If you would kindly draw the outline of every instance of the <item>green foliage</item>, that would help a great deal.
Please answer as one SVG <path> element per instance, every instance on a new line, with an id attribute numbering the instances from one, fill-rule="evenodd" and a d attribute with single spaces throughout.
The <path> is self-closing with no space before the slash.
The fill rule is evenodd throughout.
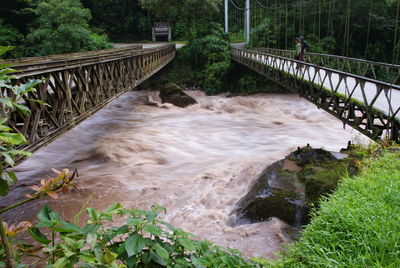
<path id="1" fill-rule="evenodd" d="M 13 149 L 14 147 L 23 144 L 28 143 L 23 135 L 12 130 L 7 124 L 8 118 L 12 112 L 17 111 L 24 114 L 29 114 L 30 110 L 27 106 L 27 101 L 35 101 L 26 97 L 28 93 L 35 90 L 35 86 L 41 82 L 41 80 L 31 80 L 24 84 L 14 86 L 11 81 L 17 78 L 17 76 L 9 74 L 16 72 L 15 70 L 8 68 L 10 66 L 0 63 L 0 87 L 2 91 L 0 91 L 0 176 L 0 196 L 4 196 L 8 194 L 10 186 L 16 183 L 16 177 L 14 173 L 6 170 L 6 167 L 15 165 L 15 158 L 21 155 L 26 157 L 29 153 Z M 11 49 L 11 47 L 0 47 L 0 55 L 2 55 Z M 4 93 L 8 91 L 8 95 Z"/>
<path id="2" fill-rule="evenodd" d="M 172 31 L 172 35 L 175 40 L 184 40 L 185 38 L 188 34 L 189 29 L 186 23 L 180 22 L 178 22 L 173 26 Z"/>
<path id="3" fill-rule="evenodd" d="M 337 189 L 331 196 L 323 198 L 319 210 L 313 213 L 311 222 L 306 228 L 300 241 L 291 246 L 280 266 L 287 267 L 399 267 L 400 263 L 399 252 L 400 231 L 398 221 L 400 214 L 399 204 L 400 200 L 399 192 L 400 188 L 400 156 L 398 146 L 383 150 L 382 155 L 361 161 L 360 165 L 364 167 L 361 174 L 355 178 L 345 177 Z"/>
<path id="4" fill-rule="evenodd" d="M 124 39 L 136 40 L 149 39 L 151 36 L 151 22 L 150 17 L 147 16 L 147 12 L 140 7 L 138 1 L 124 0 L 98 0 L 94 1 L 88 0 L 82 0 L 84 6 L 90 9 L 92 14 L 93 19 L 91 21 L 92 26 L 103 29 L 112 40 L 121 41 Z"/>
<path id="5" fill-rule="evenodd" d="M 308 34 L 310 35 L 307 35 L 307 42 L 311 45 L 306 50 L 314 53 L 328 54 L 335 50 L 336 45 L 336 41 L 333 37 L 329 36 L 319 39 L 318 36 L 312 34 Z"/>
<path id="6" fill-rule="evenodd" d="M 245 38 L 243 30 L 240 30 L 236 32 L 231 32 L 229 33 L 230 39 L 230 43 L 236 43 L 245 42 Z"/>
<path id="7" fill-rule="evenodd" d="M 87 46 L 87 50 L 91 51 L 93 50 L 97 50 L 111 48 L 113 47 L 111 43 L 109 41 L 108 36 L 104 34 L 100 35 L 95 33 L 90 34 L 90 38 L 89 42 Z"/>
<path id="8" fill-rule="evenodd" d="M 203 20 L 208 20 L 209 23 L 212 17 L 220 10 L 220 0 L 183 0 L 185 1 L 177 0 L 139 0 L 140 5 L 145 9 L 150 11 L 159 19 L 168 21 L 172 22 L 176 22 L 180 21 L 185 23 L 193 29 L 196 29 L 198 25 L 198 21 Z"/>
<path id="9" fill-rule="evenodd" d="M 221 26 L 215 23 L 201 23 L 198 27 L 189 40 L 187 45 L 181 49 L 181 57 L 186 63 L 191 64 L 193 70 L 201 72 L 200 77 L 201 82 L 200 83 L 207 94 L 216 94 L 222 91 L 230 66 L 230 61 L 231 57 L 229 43 L 229 38 L 227 34 L 225 34 Z"/>
<path id="10" fill-rule="evenodd" d="M 0 46 L 12 46 L 16 47 L 15 49 L 11 50 L 6 53 L 2 55 L 2 57 L 7 58 L 9 58 L 22 57 L 24 52 L 24 47 L 19 45 L 24 43 L 25 39 L 23 35 L 15 28 L 10 25 L 8 25 L 4 24 L 2 20 L 0 20 Z"/>
<path id="11" fill-rule="evenodd" d="M 37 17 L 31 30 L 26 39 L 32 47 L 32 54 L 37 55 L 41 55 L 58 54 L 83 51 L 95 49 L 109 48 L 111 46 L 107 41 L 105 36 L 101 36 L 91 33 L 88 22 L 91 18 L 90 11 L 82 7 L 82 5 L 79 0 L 40 0 L 33 6 L 32 11 Z"/>
<path id="12" fill-rule="evenodd" d="M 62 220 L 60 215 L 47 206 L 43 207 L 37 216 L 39 222 L 28 230 L 33 239 L 41 245 L 42 251 L 37 257 L 48 260 L 48 267 L 179 267 L 260 267 L 258 264 L 264 260 L 248 261 L 243 258 L 238 251 L 229 249 L 225 250 L 209 242 L 192 240 L 193 235 L 171 225 L 159 219 L 159 213 L 167 211 L 162 207 L 154 205 L 150 211 L 135 209 L 127 209 L 119 204 L 115 204 L 102 211 L 91 208 L 86 209 L 88 219 L 85 226 L 81 227 Z M 117 227 L 116 223 L 120 223 Z"/>
<path id="13" fill-rule="evenodd" d="M 276 45 L 277 41 L 276 29 L 274 28 L 278 27 L 272 23 L 271 19 L 267 18 L 265 18 L 260 25 L 251 32 L 250 40 L 250 44 L 249 45 L 253 47 L 273 47 Z"/>

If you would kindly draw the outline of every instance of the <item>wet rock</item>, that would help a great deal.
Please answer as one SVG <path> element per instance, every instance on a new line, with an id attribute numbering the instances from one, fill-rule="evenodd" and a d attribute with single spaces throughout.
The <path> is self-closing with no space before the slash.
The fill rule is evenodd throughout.
<path id="1" fill-rule="evenodd" d="M 160 91 L 159 95 L 163 104 L 167 102 L 183 108 L 189 105 L 197 103 L 195 99 L 183 92 L 181 88 L 177 85 L 174 83 L 170 82 L 165 85 Z"/>
<path id="2" fill-rule="evenodd" d="M 267 220 L 272 217 L 276 217 L 286 222 L 291 225 L 301 225 L 304 221 L 302 216 L 304 208 L 304 189 L 296 180 L 296 173 L 288 170 L 284 170 L 285 161 L 281 160 L 268 167 L 259 177 L 249 191 L 237 204 L 236 209 L 232 213 L 236 215 L 235 225 L 258 222 Z"/>
<path id="3" fill-rule="evenodd" d="M 234 225 L 264 221 L 274 217 L 278 218 L 293 226 L 299 226 L 305 224 L 309 221 L 308 211 L 311 204 L 316 202 L 321 196 L 331 192 L 335 189 L 340 178 L 347 173 L 352 162 L 352 158 L 347 158 L 347 154 L 329 152 L 322 149 L 315 149 L 308 146 L 299 149 L 288 155 L 285 159 L 278 161 L 267 167 L 257 179 L 247 194 L 238 201 L 232 213 L 234 216 Z"/>
<path id="4" fill-rule="evenodd" d="M 321 165 L 334 162 L 335 161 L 339 160 L 336 154 L 334 154 L 331 152 L 321 149 L 315 149 L 309 146 L 307 146 L 300 149 L 300 148 L 296 151 L 292 153 L 288 156 L 288 159 L 295 161 L 297 165 L 301 167 L 305 167 L 307 165 Z"/>

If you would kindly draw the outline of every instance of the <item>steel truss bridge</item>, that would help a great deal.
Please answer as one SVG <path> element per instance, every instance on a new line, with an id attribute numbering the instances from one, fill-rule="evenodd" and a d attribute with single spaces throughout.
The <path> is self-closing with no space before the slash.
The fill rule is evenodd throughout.
<path id="1" fill-rule="evenodd" d="M 264 48 L 253 50 L 234 49 L 232 53 L 234 61 L 240 63 L 272 80 L 282 86 L 298 94 L 339 119 L 346 125 L 350 126 L 374 140 L 388 139 L 399 143 L 400 117 L 400 88 L 398 84 L 400 73 L 400 65 L 395 65 L 366 61 L 358 59 L 312 53 L 306 55 L 310 62 L 301 62 L 293 59 L 292 51 Z"/>
<path id="2" fill-rule="evenodd" d="M 13 80 L 16 85 L 27 82 L 32 79 L 40 79 L 44 81 L 36 87 L 36 92 L 31 92 L 23 96 L 23 100 L 30 110 L 30 115 L 19 112 L 12 113 L 9 122 L 10 127 L 24 135 L 29 143 L 29 147 L 25 145 L 24 150 L 33 151 L 48 143 L 95 112 L 120 95 L 136 87 L 153 75 L 175 58 L 175 44 L 146 49 L 142 49 L 142 45 L 83 53 L 78 53 L 41 57 L 24 58 L 8 61 L 12 68 L 17 70 L 19 79 Z M 2 96 L 12 96 L 10 89 L 0 88 Z M 39 100 L 46 105 L 31 101 L 31 99 Z"/>

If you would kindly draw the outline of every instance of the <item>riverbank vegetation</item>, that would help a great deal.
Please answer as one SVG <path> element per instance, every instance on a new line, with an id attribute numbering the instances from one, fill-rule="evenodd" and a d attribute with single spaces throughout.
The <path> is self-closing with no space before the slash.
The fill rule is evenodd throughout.
<path id="1" fill-rule="evenodd" d="M 283 262 L 276 265 L 280 267 L 399 267 L 400 263 L 399 253 L 400 227 L 398 220 L 400 216 L 399 200 L 400 184 L 400 150 L 398 146 L 386 148 L 382 147 L 374 151 L 373 156 L 362 160 L 356 163 L 361 169 L 361 173 L 355 177 L 344 176 L 336 191 L 332 194 L 323 198 L 320 202 L 320 208 L 312 213 L 312 220 L 302 233 L 302 239 L 290 246 L 284 255 Z"/>

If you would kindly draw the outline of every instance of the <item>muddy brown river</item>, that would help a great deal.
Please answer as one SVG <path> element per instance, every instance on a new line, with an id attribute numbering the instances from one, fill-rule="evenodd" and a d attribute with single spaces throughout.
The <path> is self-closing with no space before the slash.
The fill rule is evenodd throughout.
<path id="1" fill-rule="evenodd" d="M 80 176 L 77 182 L 80 190 L 61 196 L 58 201 L 48 198 L 26 205 L 6 214 L 6 220 L 10 223 L 29 219 L 33 221 L 42 204 L 47 203 L 69 220 L 81 209 L 83 203 L 101 209 L 117 201 L 128 207 L 147 209 L 155 203 L 168 208 L 164 220 L 195 234 L 200 238 L 213 241 L 217 244 L 241 250 L 247 257 L 256 256 L 272 258 L 282 245 L 290 241 L 285 232 L 286 224 L 275 218 L 267 222 L 229 227 L 229 215 L 235 204 L 247 191 L 260 172 L 269 164 L 280 159 L 300 146 L 310 145 L 336 151 L 346 146 L 348 140 L 364 139 L 348 126 L 345 130 L 341 122 L 303 99 L 291 94 L 262 94 L 243 97 L 206 96 L 198 91 L 188 91 L 199 103 L 184 109 L 168 104 L 153 106 L 145 105 L 147 97 L 155 92 L 139 91 L 125 94 L 85 121 L 49 145 L 15 168 L 20 181 L 8 198 L 0 200 L 2 206 L 22 198 L 24 194 L 31 191 L 25 187 L 37 182 L 47 174 L 51 174 L 51 168 L 78 168 Z"/>

